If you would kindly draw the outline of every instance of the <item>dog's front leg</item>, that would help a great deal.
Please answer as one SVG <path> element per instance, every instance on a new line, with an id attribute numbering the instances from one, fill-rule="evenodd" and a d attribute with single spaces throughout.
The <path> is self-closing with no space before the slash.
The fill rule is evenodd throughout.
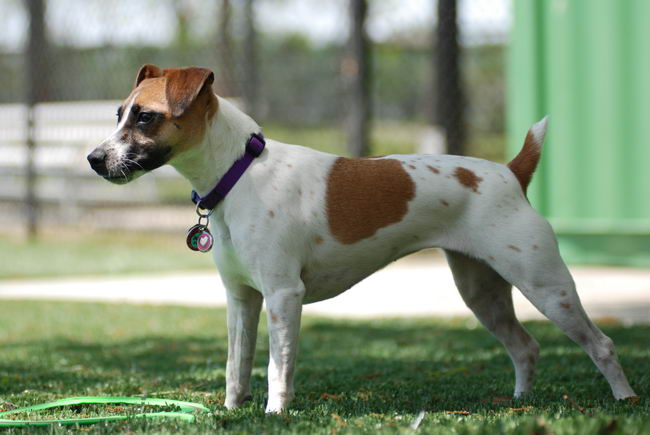
<path id="1" fill-rule="evenodd" d="M 294 396 L 294 387 L 293 382 L 303 299 L 304 295 L 304 286 L 301 284 L 292 288 L 277 289 L 265 295 L 270 346 L 270 357 L 268 369 L 268 402 L 266 408 L 266 413 L 277 413 L 285 409 Z"/>
<path id="2" fill-rule="evenodd" d="M 228 338 L 228 356 L 226 372 L 226 397 L 225 406 L 229 409 L 239 407 L 251 396 L 250 387 L 250 379 L 254 356 L 258 323 L 263 299 L 261 293 L 247 286 L 227 284 L 227 316 Z"/>

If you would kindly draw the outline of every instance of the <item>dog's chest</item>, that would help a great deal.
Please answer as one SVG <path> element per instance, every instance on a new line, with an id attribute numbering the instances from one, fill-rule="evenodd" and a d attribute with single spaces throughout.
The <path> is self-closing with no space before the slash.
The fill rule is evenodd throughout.
<path id="1" fill-rule="evenodd" d="M 250 271 L 250 268 L 244 264 L 233 245 L 228 231 L 224 226 L 218 225 L 219 229 L 217 229 L 218 239 L 217 244 L 213 250 L 213 257 L 216 265 L 223 279 L 231 283 L 238 283 L 250 286 L 255 287 Z"/>

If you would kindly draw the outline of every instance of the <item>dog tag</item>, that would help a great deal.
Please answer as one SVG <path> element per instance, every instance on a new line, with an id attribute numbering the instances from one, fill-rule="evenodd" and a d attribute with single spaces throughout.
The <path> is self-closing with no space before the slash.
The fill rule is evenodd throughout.
<path id="1" fill-rule="evenodd" d="M 186 241 L 188 248 L 194 251 L 198 251 L 199 250 L 197 241 L 198 237 L 203 231 L 205 227 L 199 224 L 196 224 L 188 230 L 187 234 Z"/>
<path id="2" fill-rule="evenodd" d="M 212 210 L 207 213 L 203 213 L 199 210 L 199 206 L 197 205 L 196 213 L 199 216 L 198 223 L 193 226 L 188 230 L 186 238 L 186 243 L 189 249 L 194 250 L 192 251 L 206 252 L 210 251 L 213 245 L 214 241 L 213 237 L 208 228 L 209 218 L 212 213 Z"/>
<path id="3" fill-rule="evenodd" d="M 213 244 L 213 237 L 208 229 L 204 228 L 202 232 L 200 232 L 197 238 L 197 245 L 198 251 L 203 252 L 208 252 L 212 248 Z"/>

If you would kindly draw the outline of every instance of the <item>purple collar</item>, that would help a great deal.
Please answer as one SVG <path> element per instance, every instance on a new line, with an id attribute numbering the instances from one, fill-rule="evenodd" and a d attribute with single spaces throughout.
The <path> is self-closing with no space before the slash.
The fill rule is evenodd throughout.
<path id="1" fill-rule="evenodd" d="M 193 189 L 191 199 L 200 209 L 210 210 L 214 209 L 221 200 L 223 200 L 251 164 L 256 157 L 260 156 L 265 147 L 265 139 L 261 133 L 253 133 L 246 143 L 246 150 L 243 156 L 238 159 L 223 176 L 212 190 L 205 197 L 201 197 Z"/>

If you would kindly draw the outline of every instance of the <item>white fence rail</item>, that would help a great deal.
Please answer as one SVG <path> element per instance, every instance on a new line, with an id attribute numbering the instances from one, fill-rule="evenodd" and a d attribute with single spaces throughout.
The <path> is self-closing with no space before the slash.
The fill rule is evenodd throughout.
<path id="1" fill-rule="evenodd" d="M 83 102 L 47 103 L 39 104 L 35 109 L 35 130 L 36 150 L 34 160 L 37 173 L 36 195 L 39 201 L 70 204 L 96 202 L 137 202 L 148 203 L 160 201 L 159 179 L 179 177 L 171 167 L 164 167 L 125 186 L 114 186 L 96 176 L 89 166 L 85 156 L 114 130 L 116 121 L 115 116 L 119 101 L 85 101 Z M 27 134 L 27 109 L 23 104 L 0 105 L 0 200 L 21 200 L 25 195 L 25 169 L 27 162 L 27 149 L 25 145 Z"/>

